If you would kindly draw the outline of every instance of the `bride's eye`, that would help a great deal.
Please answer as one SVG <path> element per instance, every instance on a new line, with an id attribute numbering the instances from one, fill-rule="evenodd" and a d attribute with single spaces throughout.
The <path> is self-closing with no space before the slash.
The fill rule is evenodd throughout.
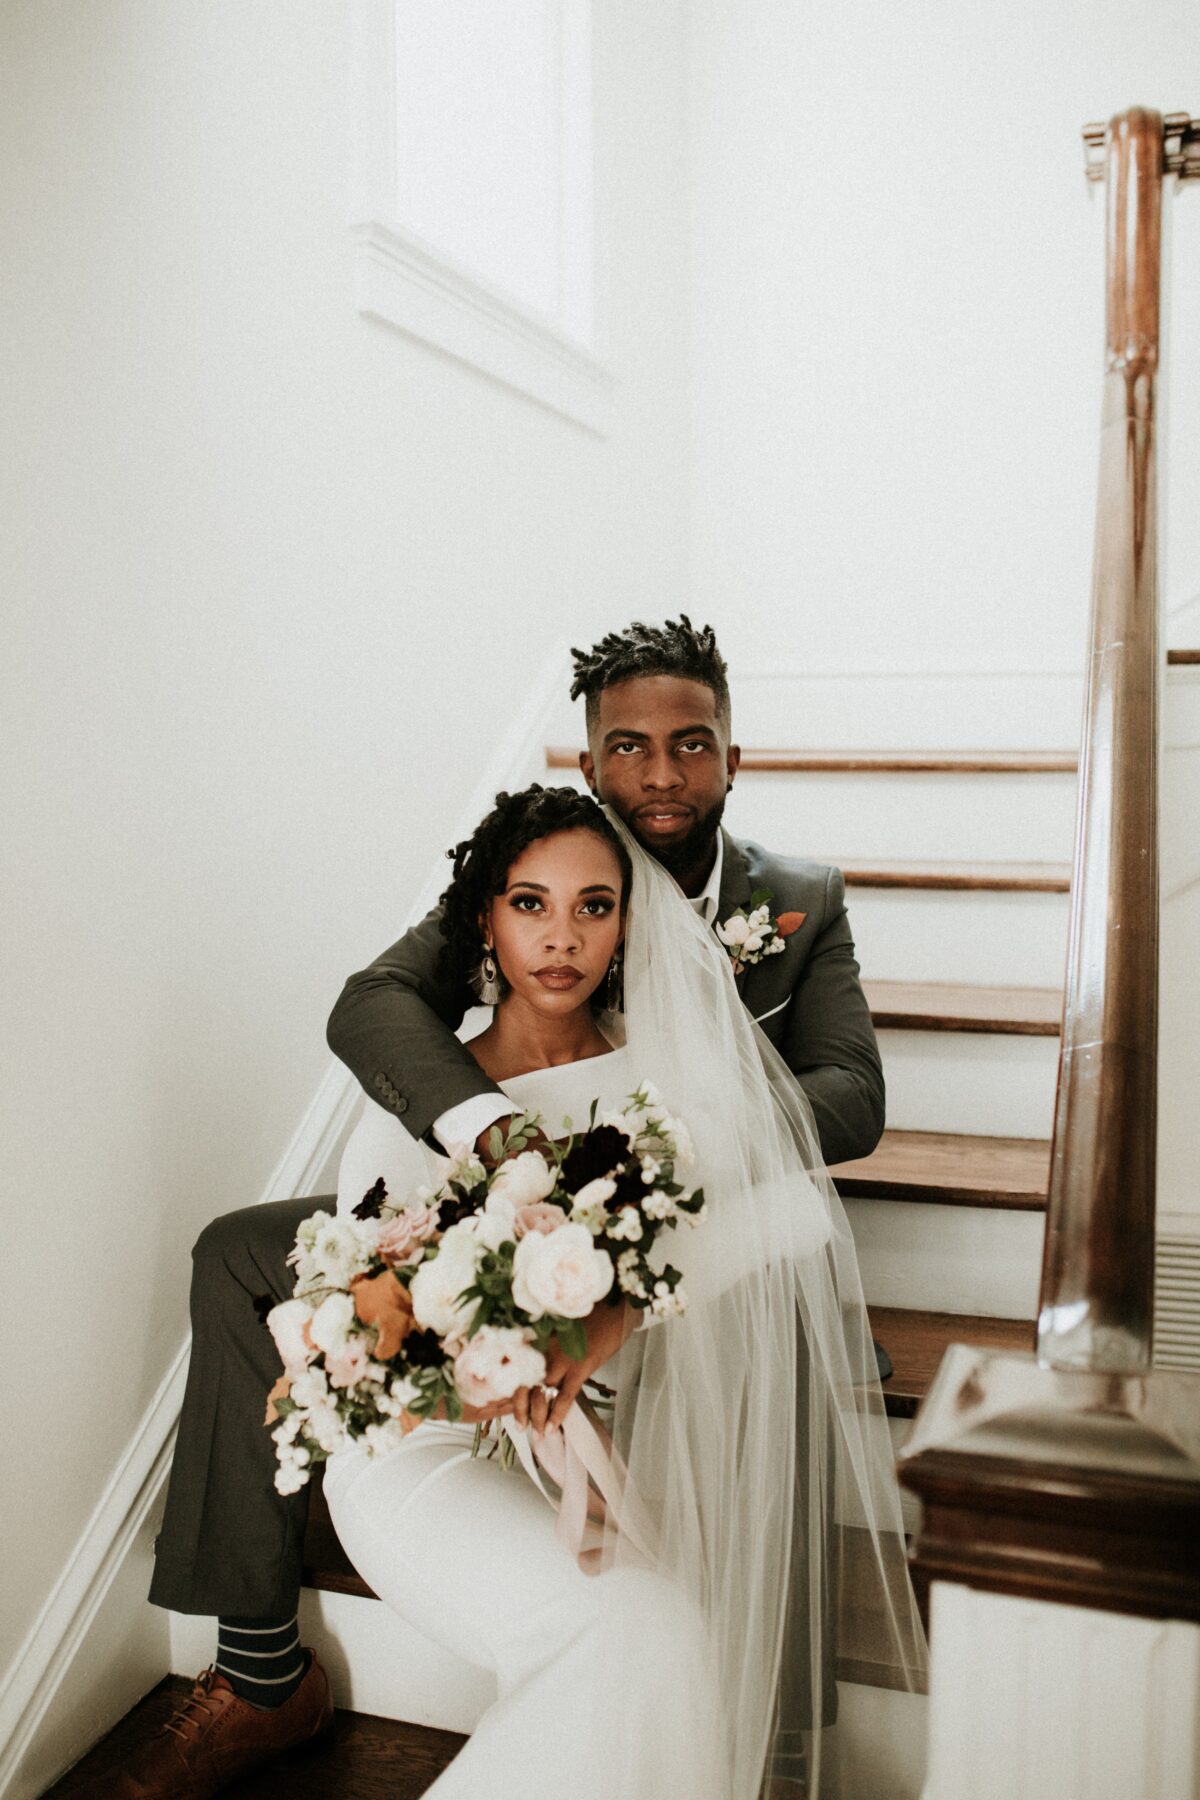
<path id="1" fill-rule="evenodd" d="M 531 893 L 520 893 L 510 896 L 509 903 L 514 910 L 529 912 L 539 909 L 541 905 L 540 897 Z"/>
<path id="2" fill-rule="evenodd" d="M 602 898 L 594 898 L 584 902 L 580 910 L 588 917 L 603 917 L 613 912 L 615 903 L 612 899 Z"/>

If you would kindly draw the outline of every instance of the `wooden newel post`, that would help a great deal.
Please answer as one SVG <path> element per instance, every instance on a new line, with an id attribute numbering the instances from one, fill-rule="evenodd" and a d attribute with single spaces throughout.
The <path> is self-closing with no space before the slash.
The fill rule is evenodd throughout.
<path id="1" fill-rule="evenodd" d="M 1008 1800 L 1013 1793 L 1049 1789 L 1063 1800 L 1094 1800 L 1099 1769 L 1110 1792 L 1156 1800 L 1195 1800 L 1200 1775 L 1200 1374 L 1152 1368 L 1158 943 L 1155 409 L 1163 168 L 1182 179 L 1200 175 L 1200 120 L 1134 108 L 1084 137 L 1104 158 L 1088 171 L 1107 180 L 1107 338 L 1097 532 L 1066 989 L 1036 1354 L 949 1348 L 899 1458 L 899 1478 L 922 1502 L 910 1560 L 919 1599 L 931 1609 L 930 1760 L 924 1800 Z"/>
<path id="2" fill-rule="evenodd" d="M 1156 1108 L 1158 908 L 1157 793 L 1158 786 L 1155 387 L 1158 361 L 1160 246 L 1164 134 L 1161 114 L 1137 108 L 1112 119 L 1107 132 L 1107 339 L 1093 596 L 1064 1015 L 1038 1325 L 1038 1359 L 1049 1366 L 1132 1372 L 1150 1365 L 1152 1335 Z"/>

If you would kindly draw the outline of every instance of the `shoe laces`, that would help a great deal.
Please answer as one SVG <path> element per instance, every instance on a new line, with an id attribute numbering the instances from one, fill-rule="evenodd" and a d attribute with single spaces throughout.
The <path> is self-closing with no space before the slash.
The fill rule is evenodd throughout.
<path id="1" fill-rule="evenodd" d="M 212 1687 L 216 1674 L 215 1668 L 209 1667 L 199 1676 L 191 1692 L 173 1715 L 166 1720 L 161 1729 L 165 1733 L 170 1733 L 185 1744 L 196 1738 L 205 1722 L 215 1714 L 216 1708 Z"/>

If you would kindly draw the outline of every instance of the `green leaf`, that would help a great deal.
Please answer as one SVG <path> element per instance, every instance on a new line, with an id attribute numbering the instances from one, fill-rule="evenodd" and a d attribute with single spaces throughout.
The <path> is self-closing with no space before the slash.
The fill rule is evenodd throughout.
<path id="1" fill-rule="evenodd" d="M 585 1356 L 587 1349 L 587 1339 L 582 1323 L 577 1320 L 559 1321 L 556 1334 L 561 1348 L 566 1356 L 573 1360 L 580 1360 Z"/>
<path id="2" fill-rule="evenodd" d="M 505 1147 L 503 1138 L 497 1126 L 493 1126 L 489 1132 L 488 1141 L 489 1154 L 497 1162 L 502 1159 Z"/>

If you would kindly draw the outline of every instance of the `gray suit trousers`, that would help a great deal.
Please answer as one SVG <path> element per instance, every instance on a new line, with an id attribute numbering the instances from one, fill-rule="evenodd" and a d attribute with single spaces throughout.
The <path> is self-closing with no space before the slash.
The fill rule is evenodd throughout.
<path id="1" fill-rule="evenodd" d="M 336 1200 L 328 1196 L 250 1207 L 219 1217 L 204 1229 L 193 1250 L 191 1360 L 150 1597 L 153 1603 L 185 1614 L 288 1618 L 298 1604 L 309 1489 L 283 1499 L 274 1489 L 275 1449 L 263 1421 L 267 1394 L 281 1372 L 280 1358 L 267 1328 L 258 1321 L 253 1302 L 262 1293 L 282 1301 L 294 1291 L 294 1273 L 285 1263 L 300 1222 L 319 1207 L 332 1211 Z"/>

